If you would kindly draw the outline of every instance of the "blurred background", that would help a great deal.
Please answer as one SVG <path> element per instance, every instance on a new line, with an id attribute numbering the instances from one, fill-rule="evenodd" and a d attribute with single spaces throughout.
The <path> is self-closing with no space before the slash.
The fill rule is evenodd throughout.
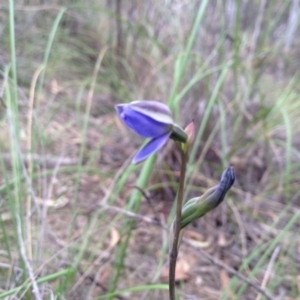
<path id="1" fill-rule="evenodd" d="M 0 299 L 168 299 L 168 225 L 172 221 L 181 157 L 172 140 L 154 157 L 137 166 L 131 165 L 131 159 L 144 141 L 124 126 L 116 116 L 114 105 L 139 99 L 160 101 L 170 106 L 176 121 L 184 127 L 194 119 L 197 134 L 190 154 L 185 200 L 198 196 L 217 183 L 223 170 L 230 165 L 235 167 L 236 181 L 223 204 L 206 216 L 187 227 L 179 255 L 176 275 L 178 282 L 178 299 L 267 299 L 258 289 L 267 291 L 270 299 L 300 299 L 300 241 L 299 234 L 300 130 L 299 69 L 300 65 L 299 0 L 213 0 L 191 1 L 85 0 L 31 0 L 0 2 L 0 114 Z"/>

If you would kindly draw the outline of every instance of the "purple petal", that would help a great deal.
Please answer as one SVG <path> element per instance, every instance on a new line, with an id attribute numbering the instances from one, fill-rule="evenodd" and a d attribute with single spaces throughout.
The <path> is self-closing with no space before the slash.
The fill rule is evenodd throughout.
<path id="1" fill-rule="evenodd" d="M 135 156 L 132 161 L 132 163 L 136 164 L 144 160 L 150 156 L 152 154 L 156 152 L 163 147 L 163 146 L 167 141 L 171 134 L 169 131 L 168 133 L 158 137 L 151 140 L 142 148 L 140 150 Z"/>
<path id="2" fill-rule="evenodd" d="M 124 122 L 123 123 L 134 131 L 139 135 L 146 138 L 154 138 L 162 135 L 166 133 L 171 131 L 171 124 L 162 123 L 142 113 L 132 109 L 131 104 L 120 104 L 116 106 L 116 110 L 120 119 Z"/>
<path id="3" fill-rule="evenodd" d="M 232 167 L 230 167 L 223 171 L 220 182 L 217 186 L 216 192 L 215 192 L 218 196 L 219 198 L 218 203 L 221 203 L 224 199 L 226 194 L 233 184 L 234 184 L 235 178 L 234 168 Z"/>
<path id="4" fill-rule="evenodd" d="M 171 124 L 173 123 L 172 114 L 168 106 L 160 102 L 148 100 L 137 100 L 139 101 L 134 101 L 130 103 L 131 108 L 136 111 L 149 117 L 157 121 L 162 123 Z"/>

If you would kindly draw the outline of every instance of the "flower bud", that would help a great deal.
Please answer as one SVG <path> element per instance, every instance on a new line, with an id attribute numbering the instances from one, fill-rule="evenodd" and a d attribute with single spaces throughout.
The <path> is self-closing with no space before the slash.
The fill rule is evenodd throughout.
<path id="1" fill-rule="evenodd" d="M 224 171 L 221 177 L 220 183 L 216 186 L 206 191 L 202 196 L 191 199 L 185 203 L 182 209 L 181 228 L 182 229 L 195 220 L 203 216 L 210 211 L 217 207 L 224 199 L 227 192 L 231 187 L 235 180 L 234 170 L 232 166 Z"/>
<path id="2" fill-rule="evenodd" d="M 187 140 L 182 146 L 183 151 L 186 153 L 188 152 L 194 140 L 195 134 L 195 130 L 194 121 L 193 121 L 189 124 L 188 124 L 184 131 L 187 135 Z"/>
<path id="3" fill-rule="evenodd" d="M 206 191 L 202 196 L 193 198 L 187 201 L 184 205 L 182 209 L 181 221 L 180 228 L 179 238 L 177 247 L 179 248 L 183 235 L 185 227 L 192 222 L 201 217 L 218 206 L 224 199 L 227 192 L 233 184 L 235 180 L 235 176 L 233 167 L 230 167 L 224 171 L 223 171 L 220 182 L 218 185 Z M 170 230 L 170 236 L 169 245 L 171 250 L 174 237 L 175 228 L 176 224 L 176 217 L 172 223 Z"/>

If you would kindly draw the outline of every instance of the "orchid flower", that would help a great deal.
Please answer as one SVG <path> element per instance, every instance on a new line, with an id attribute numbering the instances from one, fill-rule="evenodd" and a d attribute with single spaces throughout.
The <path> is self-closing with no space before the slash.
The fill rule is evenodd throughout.
<path id="1" fill-rule="evenodd" d="M 174 123 L 170 109 L 165 104 L 154 101 L 132 101 L 134 102 L 123 104 L 119 104 L 115 106 L 118 115 L 124 124 L 140 136 L 144 138 L 150 138 L 150 141 L 143 147 L 142 147 L 134 157 L 132 161 L 135 164 L 147 159 L 151 154 L 155 153 L 164 146 L 169 138 L 171 138 L 179 142 L 186 142 L 187 136 L 185 132 L 178 125 Z"/>

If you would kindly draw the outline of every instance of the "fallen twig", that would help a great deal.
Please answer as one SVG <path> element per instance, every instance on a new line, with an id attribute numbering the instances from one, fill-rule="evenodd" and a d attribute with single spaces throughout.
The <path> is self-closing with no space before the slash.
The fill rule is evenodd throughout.
<path id="1" fill-rule="evenodd" d="M 27 273 L 31 282 L 33 289 L 33 294 L 35 295 L 35 299 L 38 300 L 42 300 L 42 296 L 41 295 L 35 278 L 34 273 L 28 259 L 27 259 L 24 242 L 22 237 L 21 226 L 20 218 L 18 214 L 16 214 L 17 228 L 18 237 L 20 249 L 20 252 L 24 263 L 26 267 Z"/>
<path id="2" fill-rule="evenodd" d="M 64 157 L 64 158 L 46 155 L 32 154 L 23 154 L 22 152 L 21 157 L 22 161 L 23 161 L 27 164 L 30 160 L 36 163 L 41 164 L 45 164 L 48 168 L 57 166 L 58 162 L 62 166 L 70 166 L 78 164 L 78 159 L 76 158 L 72 158 Z M 7 153 L 2 153 L 4 154 L 1 154 L 2 159 L 7 163 L 10 163 L 12 157 L 11 154 Z"/>
<path id="3" fill-rule="evenodd" d="M 263 289 L 265 288 L 269 279 L 271 275 L 271 274 L 275 261 L 280 253 L 281 247 L 278 245 L 275 249 L 272 255 L 269 263 L 264 277 L 262 282 L 261 287 Z M 260 300 L 261 297 L 260 293 L 256 298 L 256 300 Z"/>

